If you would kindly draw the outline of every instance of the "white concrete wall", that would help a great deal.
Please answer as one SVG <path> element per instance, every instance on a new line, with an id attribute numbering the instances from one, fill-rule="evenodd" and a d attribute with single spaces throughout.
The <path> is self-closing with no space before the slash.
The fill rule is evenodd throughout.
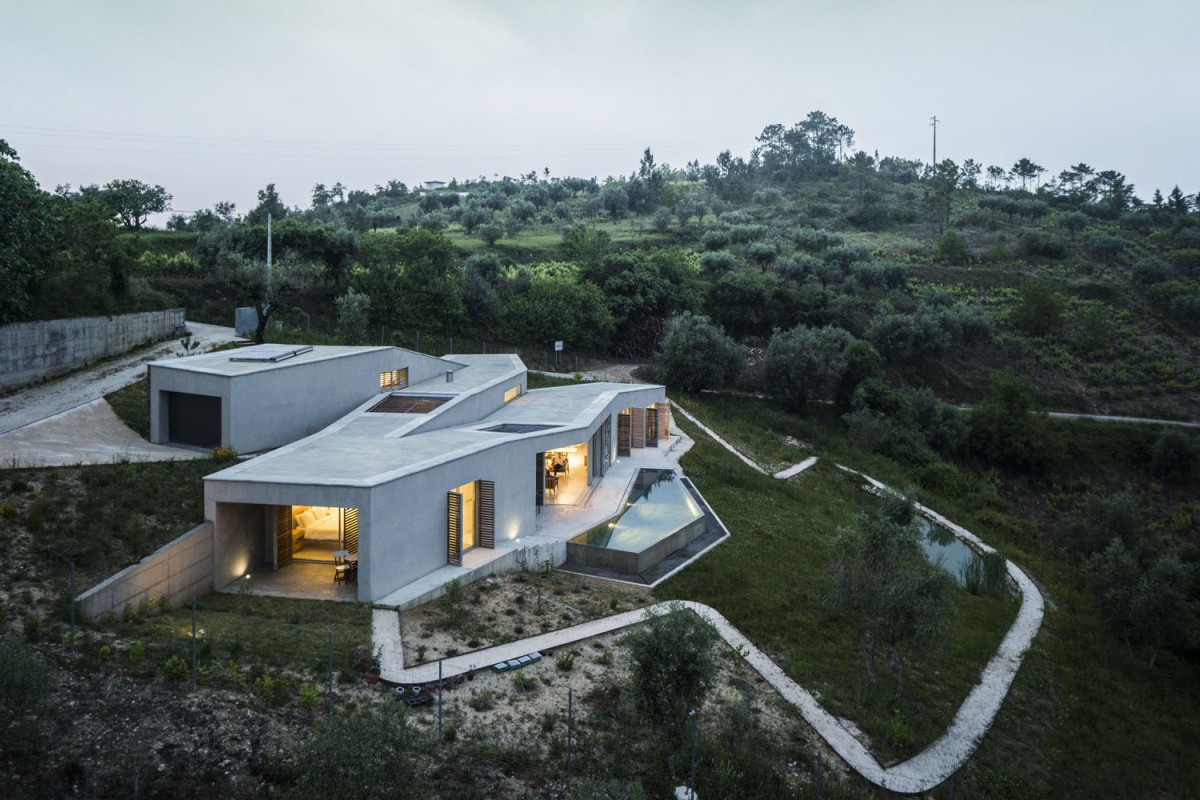
<path id="1" fill-rule="evenodd" d="M 184 325 L 184 309 L 172 309 L 115 316 L 86 317 L 18 323 L 0 327 L 0 392 L 7 391 L 67 372 L 105 358 L 125 353 L 136 347 L 180 334 Z"/>
<path id="2" fill-rule="evenodd" d="M 97 620 L 109 611 L 120 615 L 126 605 L 137 606 L 143 598 L 161 598 L 166 595 L 177 606 L 191 599 L 211 592 L 213 588 L 213 523 L 206 521 L 134 565 L 130 566 L 80 595 L 77 600 L 80 612 L 88 619 Z"/>
<path id="3" fill-rule="evenodd" d="M 379 393 L 379 373 L 408 367 L 410 384 L 432 378 L 447 368 L 442 360 L 398 348 L 372 349 L 314 361 L 283 362 L 269 369 L 232 376 L 189 370 L 187 359 L 150 366 L 151 396 L 151 442 L 168 443 L 167 391 L 222 397 L 221 445 L 245 453 L 278 447 L 320 431 Z"/>

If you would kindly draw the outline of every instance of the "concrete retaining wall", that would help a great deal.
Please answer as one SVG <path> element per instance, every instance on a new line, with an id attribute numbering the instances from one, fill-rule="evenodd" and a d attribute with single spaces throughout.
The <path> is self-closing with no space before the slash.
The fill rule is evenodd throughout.
<path id="1" fill-rule="evenodd" d="M 125 569 L 77 597 L 80 612 L 87 618 L 97 620 L 109 611 L 120 615 L 126 605 L 137 606 L 144 597 L 159 599 L 166 595 L 176 607 L 194 597 L 210 593 L 213 589 L 213 523 L 206 521 L 139 562 Z"/>
<path id="2" fill-rule="evenodd" d="M 136 347 L 181 334 L 184 327 L 184 309 L 171 309 L 163 311 L 134 313 L 116 316 L 87 317 L 18 323 L 0 327 L 0 393 L 64 373 L 107 357 L 123 354 Z"/>

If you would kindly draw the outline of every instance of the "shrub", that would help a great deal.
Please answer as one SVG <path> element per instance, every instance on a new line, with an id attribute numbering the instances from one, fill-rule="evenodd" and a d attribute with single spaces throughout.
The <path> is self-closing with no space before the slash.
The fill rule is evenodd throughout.
<path id="1" fill-rule="evenodd" d="M 963 264 L 970 260 L 970 249 L 966 239 L 956 231 L 948 230 L 938 238 L 935 247 L 935 253 L 938 259 L 945 263 L 954 265 Z"/>
<path id="2" fill-rule="evenodd" d="M 182 658 L 178 656 L 170 656 L 164 664 L 163 671 L 164 678 L 168 683 L 175 684 L 180 683 L 186 679 L 190 672 L 190 668 L 187 662 Z"/>
<path id="3" fill-rule="evenodd" d="M 736 257 L 727 250 L 716 250 L 703 253 L 700 257 L 701 266 L 704 272 L 715 277 L 718 277 L 736 269 L 738 265 Z"/>
<path id="4" fill-rule="evenodd" d="M 495 705 L 495 693 L 490 690 L 485 690 L 473 695 L 468 704 L 473 710 L 480 712 L 492 709 Z"/>
<path id="5" fill-rule="evenodd" d="M 668 321 L 659 357 L 664 379 L 669 386 L 677 386 L 691 392 L 733 384 L 741 370 L 745 355 L 740 346 L 727 336 L 721 326 L 715 324 L 706 316 L 685 312 Z"/>
<path id="6" fill-rule="evenodd" d="M 1042 257 L 1055 260 L 1064 258 L 1067 253 L 1067 246 L 1063 241 L 1049 234 L 1034 230 L 1026 230 L 1019 237 L 1018 245 L 1021 253 L 1028 257 Z"/>
<path id="7" fill-rule="evenodd" d="M 305 684 L 300 688 L 298 702 L 299 706 L 306 711 L 312 711 L 316 706 L 319 699 L 320 692 L 318 688 L 315 684 Z"/>
<path id="8" fill-rule="evenodd" d="M 713 651 L 719 635 L 711 623 L 676 603 L 670 612 L 656 617 L 647 614 L 646 622 L 622 639 L 632 658 L 631 694 L 636 705 L 649 721 L 673 742 L 681 741 L 686 731 L 688 712 L 702 706 L 716 673 L 716 664 Z"/>
<path id="9" fill-rule="evenodd" d="M 559 670 L 566 671 L 570 671 L 573 669 L 576 658 L 576 654 L 573 652 L 560 655 L 556 659 L 556 664 Z"/>
<path id="10" fill-rule="evenodd" d="M 13 751 L 29 740 L 21 729 L 20 721 L 43 704 L 52 687 L 52 669 L 39 654 L 15 636 L 9 635 L 0 642 L 0 744 L 8 745 L 3 749 Z"/>
<path id="11" fill-rule="evenodd" d="M 282 795 L 290 800 L 318 800 L 329 797 L 352 797 L 358 800 L 421 800 L 432 797 L 429 759 L 422 746 L 422 737 L 410 722 L 403 704 L 390 703 L 355 712 L 338 712 L 317 724 L 311 734 L 297 746 L 292 758 L 296 768 L 296 781 Z"/>

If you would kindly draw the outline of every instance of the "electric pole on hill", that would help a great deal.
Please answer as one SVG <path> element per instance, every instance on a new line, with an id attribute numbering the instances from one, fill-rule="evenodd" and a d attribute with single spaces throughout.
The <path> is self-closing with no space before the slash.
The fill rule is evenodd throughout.
<path id="1" fill-rule="evenodd" d="M 939 121 L 936 116 L 931 117 L 931 124 L 933 131 L 933 165 L 936 166 L 938 162 L 936 156 L 936 129 L 938 121 Z"/>

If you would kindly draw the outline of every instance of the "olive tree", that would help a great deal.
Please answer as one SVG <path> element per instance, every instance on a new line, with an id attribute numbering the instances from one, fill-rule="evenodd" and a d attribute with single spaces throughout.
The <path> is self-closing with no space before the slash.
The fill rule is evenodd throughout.
<path id="1" fill-rule="evenodd" d="M 714 648 L 719 636 L 713 624 L 677 603 L 665 614 L 654 616 L 647 612 L 646 621 L 621 640 L 632 657 L 631 693 L 638 708 L 650 723 L 674 743 L 681 742 L 686 731 L 689 711 L 702 705 L 716 675 Z"/>
<path id="2" fill-rule="evenodd" d="M 767 392 L 791 409 L 802 410 L 810 401 L 832 397 L 847 367 L 846 352 L 855 339 L 847 330 L 834 326 L 815 328 L 801 324 L 788 331 L 776 332 L 768 345 L 764 368 L 764 381 Z"/>
<path id="3" fill-rule="evenodd" d="M 724 333 L 723 329 L 704 315 L 696 315 L 686 311 L 668 321 L 662 341 L 659 359 L 667 385 L 681 387 L 689 393 L 728 385 L 734 382 L 741 370 L 744 359 L 743 349 Z"/>
<path id="4" fill-rule="evenodd" d="M 903 666 L 909 651 L 935 639 L 945 626 L 953 610 L 952 592 L 953 578 L 943 570 L 931 567 L 922 556 L 911 509 L 906 503 L 897 503 L 894 498 L 874 515 L 860 515 L 854 526 L 840 529 L 836 532 L 831 553 L 831 571 L 834 587 L 830 602 L 858 629 L 864 662 L 872 689 L 878 685 L 877 655 L 885 652 L 896 677 L 892 704 L 899 702 L 903 689 Z"/>

